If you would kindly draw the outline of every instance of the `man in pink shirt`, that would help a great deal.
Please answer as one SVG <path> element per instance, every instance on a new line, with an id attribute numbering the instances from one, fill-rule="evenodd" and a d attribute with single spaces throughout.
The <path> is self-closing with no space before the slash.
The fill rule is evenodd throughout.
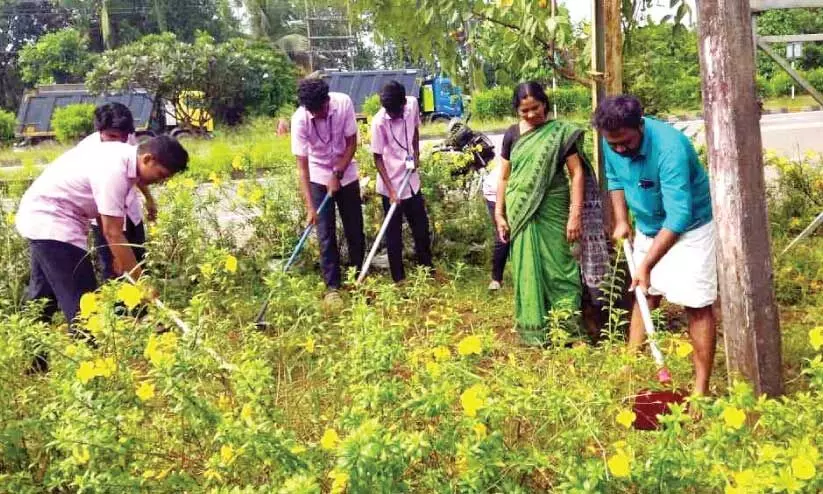
<path id="1" fill-rule="evenodd" d="M 16 217 L 16 226 L 20 234 L 29 241 L 31 257 L 31 274 L 27 300 L 45 298 L 49 300 L 48 312 L 43 316 L 50 317 L 59 308 L 70 325 L 74 322 L 82 295 L 96 289 L 97 283 L 86 246 L 91 219 L 97 219 L 114 257 L 114 266 L 117 274 L 130 273 L 136 280 L 142 272 L 123 232 L 127 209 L 127 197 L 136 184 L 148 185 L 162 181 L 187 168 L 188 154 L 177 141 L 169 137 L 163 136 L 151 139 L 137 147 L 117 142 L 102 143 L 91 152 L 75 148 L 64 154 L 44 170 L 23 196 Z"/>
<path id="2" fill-rule="evenodd" d="M 353 159 L 357 145 L 357 126 L 353 104 L 347 95 L 339 93 L 329 93 L 328 85 L 321 79 L 305 79 L 300 82 L 298 89 L 299 108 L 292 117 L 291 128 L 292 152 L 296 156 L 300 187 L 307 212 L 307 223 L 316 224 L 321 254 L 321 266 L 325 283 L 330 290 L 326 297 L 328 301 L 339 301 L 339 295 L 335 292 L 341 285 L 340 255 L 337 242 L 335 205 L 339 208 L 349 252 L 349 265 L 359 269 L 364 259 L 365 241 L 357 164 Z M 317 210 L 327 193 L 333 195 L 333 199 L 319 215 Z"/>
<path id="3" fill-rule="evenodd" d="M 108 142 L 120 142 L 137 145 L 134 133 L 134 123 L 131 111 L 121 103 L 114 102 L 101 105 L 96 108 L 94 114 L 94 124 L 96 132 L 83 139 L 76 147 L 88 152 L 93 152 L 95 146 Z M 149 221 L 155 220 L 157 210 L 156 204 L 147 186 L 142 184 L 138 184 L 130 192 L 127 201 L 126 221 L 124 227 L 125 236 L 133 251 L 139 264 L 143 261 L 145 254 L 144 244 L 146 239 L 145 228 L 143 222 L 143 204 L 137 190 L 145 197 Z M 113 256 L 100 227 L 93 220 L 92 224 L 93 248 L 100 263 L 103 279 L 112 279 L 116 277 L 113 262 Z"/>
<path id="4" fill-rule="evenodd" d="M 429 222 L 417 169 L 419 165 L 419 134 L 420 116 L 418 102 L 414 97 L 406 96 L 404 85 L 392 80 L 382 88 L 380 98 L 383 108 L 373 117 L 371 129 L 371 146 L 379 176 L 377 180 L 377 192 L 382 195 L 384 211 L 387 212 L 393 203 L 400 203 L 387 228 L 385 236 L 391 273 L 395 283 L 405 279 L 403 261 L 402 220 L 405 215 L 411 229 L 417 261 L 422 265 L 433 268 L 430 237 Z M 407 162 L 413 162 L 415 168 L 405 189 L 400 190 Z"/>

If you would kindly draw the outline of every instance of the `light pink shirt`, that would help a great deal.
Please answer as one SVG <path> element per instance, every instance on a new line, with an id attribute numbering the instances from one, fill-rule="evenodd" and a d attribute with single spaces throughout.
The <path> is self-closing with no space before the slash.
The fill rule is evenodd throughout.
<path id="1" fill-rule="evenodd" d="M 371 128 L 371 152 L 382 156 L 386 171 L 393 188 L 399 199 L 407 199 L 418 192 L 421 185 L 418 171 L 413 171 L 409 181 L 410 186 L 403 191 L 399 190 L 405 173 L 407 157 L 414 155 L 414 138 L 415 130 L 420 126 L 420 116 L 418 103 L 416 98 L 407 95 L 402 119 L 392 120 L 383 107 L 373 118 Z M 388 190 L 382 178 L 378 173 L 376 188 L 379 194 L 388 196 Z"/>
<path id="2" fill-rule="evenodd" d="M 75 148 L 62 155 L 45 169 L 23 196 L 16 217 L 16 228 L 23 237 L 32 240 L 54 240 L 64 242 L 85 249 L 91 220 L 99 215 L 125 218 L 127 197 L 137 181 L 137 155 L 135 147 L 124 143 L 109 142 L 97 146 L 94 153 L 87 153 L 80 149 Z"/>
<path id="3" fill-rule="evenodd" d="M 346 146 L 346 138 L 356 135 L 358 130 L 353 104 L 349 96 L 341 93 L 330 92 L 329 114 L 324 119 L 316 118 L 302 106 L 292 115 L 291 128 L 291 139 L 292 153 L 299 157 L 308 157 L 310 181 L 317 184 L 326 185 L 332 177 L 334 165 L 344 153 Z M 342 186 L 348 185 L 358 179 L 357 163 L 353 160 L 347 168 L 341 181 Z"/>
<path id="4" fill-rule="evenodd" d="M 133 224 L 138 225 L 143 221 L 143 204 L 142 195 L 135 186 L 130 192 L 127 201 L 127 217 L 131 220 Z M 94 145 L 105 144 L 101 140 L 99 132 L 95 132 L 79 142 L 76 147 L 87 153 L 94 153 Z M 138 143 L 135 134 L 128 135 L 127 145 L 137 146 Z M 91 223 L 96 224 L 94 220 Z M 124 222 L 124 231 L 126 226 Z"/>

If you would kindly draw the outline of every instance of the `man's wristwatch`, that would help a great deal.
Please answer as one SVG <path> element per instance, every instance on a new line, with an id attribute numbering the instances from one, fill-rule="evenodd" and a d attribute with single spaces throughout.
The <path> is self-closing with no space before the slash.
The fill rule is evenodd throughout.
<path id="1" fill-rule="evenodd" d="M 342 179 L 344 175 L 344 171 L 335 169 L 334 171 L 333 169 L 333 174 L 338 180 L 342 180 Z"/>

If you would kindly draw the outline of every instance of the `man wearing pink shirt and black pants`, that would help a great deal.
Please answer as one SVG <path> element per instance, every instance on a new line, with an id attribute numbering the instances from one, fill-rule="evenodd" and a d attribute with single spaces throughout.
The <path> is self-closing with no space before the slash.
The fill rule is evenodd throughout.
<path id="1" fill-rule="evenodd" d="M 412 232 L 416 256 L 419 264 L 433 269 L 429 223 L 418 172 L 419 158 L 419 132 L 420 118 L 418 102 L 414 97 L 406 96 L 405 87 L 398 82 L 392 81 L 382 88 L 380 98 L 383 108 L 373 117 L 371 129 L 371 148 L 379 175 L 377 181 L 377 192 L 383 196 L 384 211 L 388 211 L 393 203 L 400 203 L 396 213 L 392 218 L 386 231 L 386 242 L 391 273 L 394 281 L 398 282 L 406 278 L 403 263 L 402 221 L 405 215 Z M 404 190 L 400 190 L 401 183 L 405 174 L 407 162 L 413 162 L 414 168 L 407 186 Z"/>
<path id="2" fill-rule="evenodd" d="M 328 85 L 322 79 L 306 79 L 300 82 L 298 89 L 298 99 L 300 106 L 292 117 L 292 152 L 296 156 L 301 190 L 307 211 L 307 222 L 316 225 L 321 254 L 321 266 L 325 283 L 330 290 L 325 299 L 330 302 L 340 301 L 337 291 L 341 285 L 340 255 L 337 243 L 335 206 L 339 208 L 349 252 L 349 265 L 360 269 L 364 260 L 365 240 L 357 163 L 353 160 L 357 145 L 357 125 L 352 101 L 347 95 L 339 93 L 329 93 Z M 321 213 L 317 211 L 326 194 L 331 194 L 333 198 Z"/>
<path id="3" fill-rule="evenodd" d="M 147 185 L 164 180 L 187 167 L 188 154 L 176 140 L 163 136 L 149 140 L 137 147 L 118 142 L 101 143 L 90 152 L 81 148 L 71 149 L 45 169 L 23 196 L 16 217 L 16 226 L 19 233 L 30 242 L 31 274 L 27 295 L 28 300 L 49 299 L 48 312 L 43 315 L 49 319 L 59 306 L 69 325 L 74 324 L 82 295 L 95 290 L 97 283 L 89 254 L 86 249 L 91 220 L 97 219 L 113 255 L 116 274 L 129 273 L 136 279 L 142 272 L 123 232 L 127 214 L 127 199 L 135 184 Z M 33 367 L 37 370 L 47 370 L 46 357 L 38 356 Z"/>

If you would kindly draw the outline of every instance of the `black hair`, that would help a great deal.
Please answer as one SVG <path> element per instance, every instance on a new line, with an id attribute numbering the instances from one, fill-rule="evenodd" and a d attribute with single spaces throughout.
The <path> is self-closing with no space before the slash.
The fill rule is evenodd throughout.
<path id="1" fill-rule="evenodd" d="M 149 139 L 138 146 L 138 155 L 151 154 L 157 161 L 159 165 L 167 169 L 173 174 L 185 171 L 187 168 L 189 157 L 188 153 L 179 141 L 171 137 L 163 135 Z"/>
<path id="2" fill-rule="evenodd" d="M 121 103 L 115 102 L 102 104 L 94 109 L 94 129 L 99 132 L 107 130 L 117 130 L 127 134 L 131 134 L 135 132 L 133 115 L 127 106 Z"/>
<path id="3" fill-rule="evenodd" d="M 320 110 L 325 103 L 329 100 L 329 89 L 328 85 L 323 79 L 315 78 L 309 78 L 300 81 L 298 87 L 298 99 L 299 105 L 304 107 L 310 112 L 314 113 Z"/>
<path id="4" fill-rule="evenodd" d="M 397 114 L 401 112 L 406 101 L 406 91 L 404 86 L 395 80 L 392 80 L 383 86 L 380 95 L 380 100 L 381 104 L 389 114 Z"/>
<path id="5" fill-rule="evenodd" d="M 521 102 L 528 97 L 531 97 L 540 102 L 548 109 L 549 105 L 549 99 L 542 85 L 535 81 L 530 81 L 528 82 L 521 83 L 515 88 L 512 103 L 515 112 L 517 111 Z"/>
<path id="6" fill-rule="evenodd" d="M 601 131 L 616 131 L 623 128 L 640 128 L 642 123 L 643 111 L 642 105 L 636 97 L 629 95 L 618 95 L 606 98 L 599 104 L 592 121 L 594 127 Z"/>

